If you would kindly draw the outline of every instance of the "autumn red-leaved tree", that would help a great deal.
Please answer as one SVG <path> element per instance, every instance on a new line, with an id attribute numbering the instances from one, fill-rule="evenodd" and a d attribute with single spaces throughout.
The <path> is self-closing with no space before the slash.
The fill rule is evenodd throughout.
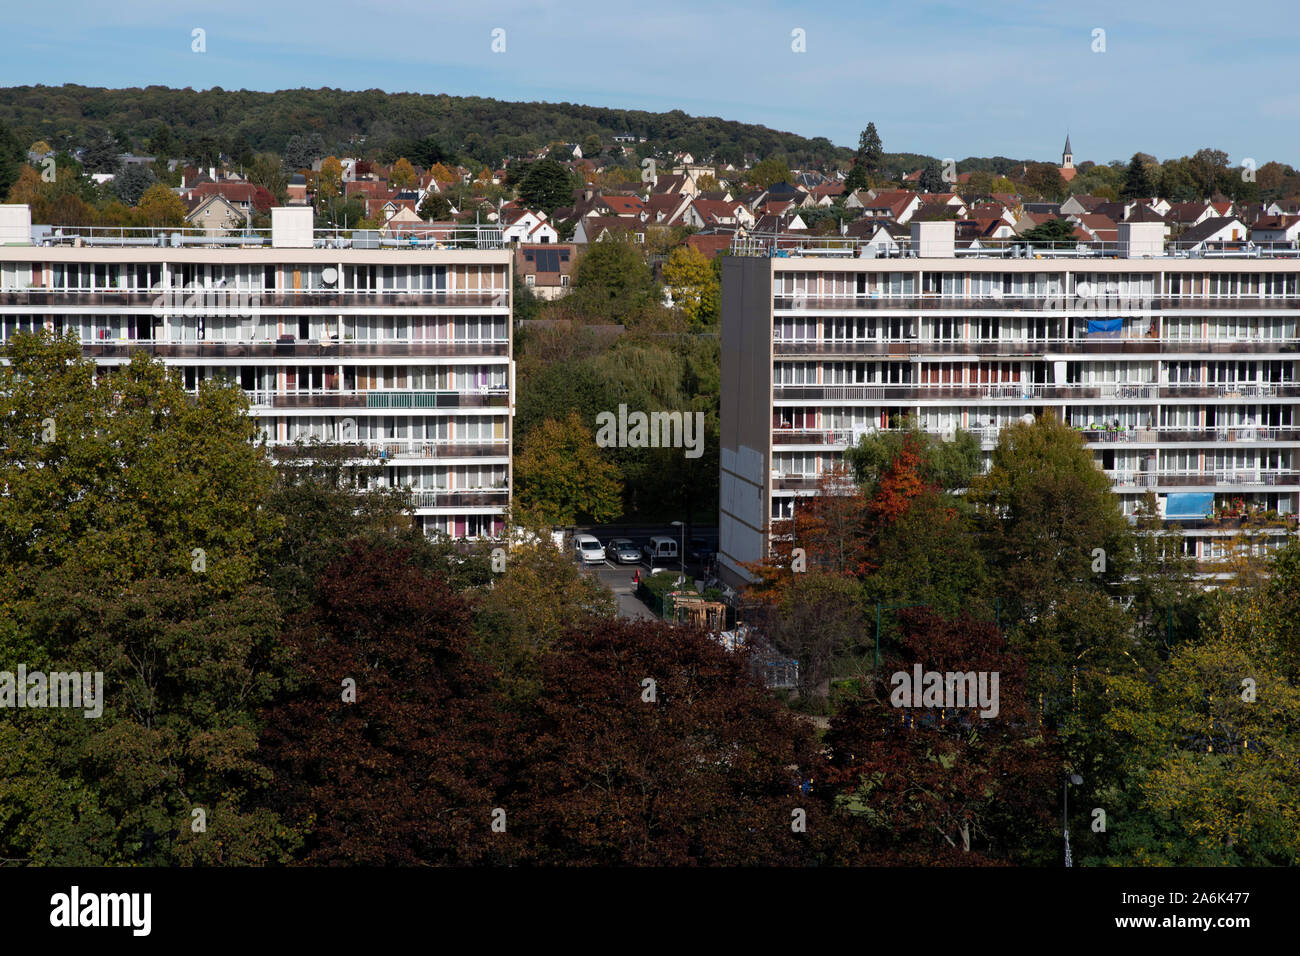
<path id="1" fill-rule="evenodd" d="M 825 823 L 813 796 L 802 789 L 804 782 L 819 776 L 819 761 L 810 726 L 792 715 L 750 674 L 743 655 L 727 651 L 706 634 L 652 622 L 597 620 L 564 632 L 542 665 L 541 693 L 519 717 L 512 736 L 511 792 L 501 798 L 520 863 L 594 865 L 725 865 L 794 864 L 807 861 L 824 835 Z"/>
<path id="2" fill-rule="evenodd" d="M 859 823 L 862 841 L 880 861 L 952 861 L 955 853 L 968 860 L 1020 860 L 1034 857 L 1051 837 L 1060 761 L 1055 743 L 1040 726 L 1024 691 L 1024 661 L 1006 651 L 998 628 L 964 617 L 949 621 L 922 609 L 901 612 L 903 635 L 901 653 L 883 663 L 877 680 L 835 717 L 827 736 L 839 806 Z M 991 691 L 990 675 L 997 674 L 996 715 L 983 717 L 978 707 L 898 706 L 896 673 L 913 677 L 915 663 L 925 672 L 983 674 Z"/>
<path id="3" fill-rule="evenodd" d="M 324 573 L 316 602 L 296 618 L 285 634 L 299 685 L 293 694 L 266 712 L 262 749 L 277 781 L 273 804 L 286 820 L 306 832 L 303 861 L 313 864 L 409 865 L 483 862 L 492 847 L 492 792 L 501 760 L 492 680 L 468 651 L 471 611 L 468 602 L 451 591 L 442 577 L 413 566 L 406 548 L 355 542 Z"/>

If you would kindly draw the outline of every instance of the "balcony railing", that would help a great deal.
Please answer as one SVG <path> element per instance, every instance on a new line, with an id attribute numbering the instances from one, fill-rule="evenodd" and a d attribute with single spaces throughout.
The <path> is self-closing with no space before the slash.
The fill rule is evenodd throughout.
<path id="1" fill-rule="evenodd" d="M 877 385 L 778 385 L 774 387 L 774 397 L 779 400 L 829 401 L 833 400 L 868 401 L 947 399 L 982 399 L 1005 400 L 1065 399 L 1074 400 L 1117 398 L 1137 400 L 1157 398 L 1157 387 L 1153 385 L 1124 386 L 1021 383 L 1002 383 L 920 383 Z"/>
<path id="2" fill-rule="evenodd" d="M 481 292 L 462 292 L 407 290 L 280 290 L 268 291 L 222 287 L 192 292 L 179 288 L 150 291 L 122 289 L 85 290 L 13 289 L 0 290 L 0 305 L 50 308 L 59 306 L 128 307 L 137 312 L 147 311 L 159 315 L 241 315 L 273 308 L 372 306 L 387 308 L 405 306 L 492 309 L 509 307 L 509 294 L 504 290 Z"/>
<path id="3" fill-rule="evenodd" d="M 466 489 L 462 490 L 434 491 L 414 490 L 409 493 L 412 507 L 421 509 L 469 507 L 506 507 L 509 503 L 509 489 Z"/>
<path id="4" fill-rule="evenodd" d="M 773 443 L 778 445 L 797 444 L 846 446 L 852 443 L 852 431 L 845 429 L 783 429 L 778 427 L 773 429 L 772 436 Z"/>
<path id="5" fill-rule="evenodd" d="M 331 442 L 324 446 L 332 452 L 340 452 L 351 458 L 372 460 L 376 462 L 479 457 L 504 457 L 509 455 L 509 444 L 504 441 L 487 442 L 475 441 L 388 441 L 384 442 Z M 310 444 L 267 442 L 274 458 L 285 460 L 311 459 L 316 449 Z"/>
<path id="6" fill-rule="evenodd" d="M 253 408 L 352 408 L 387 409 L 508 407 L 509 395 L 505 389 L 494 389 L 487 391 L 428 391 L 372 390 L 281 392 L 254 390 L 248 392 Z"/>
<path id="7" fill-rule="evenodd" d="M 965 355 L 1016 356 L 1040 358 L 1048 354 L 1233 354 L 1286 353 L 1300 351 L 1300 338 L 1259 338 L 1235 340 L 1213 339 L 1159 339 L 1142 336 L 1130 338 L 1085 338 L 989 339 L 965 340 L 913 338 L 864 338 L 840 340 L 774 339 L 773 349 L 775 355 L 788 356 Z"/>
<path id="8" fill-rule="evenodd" d="M 1122 470 L 1105 471 L 1116 487 L 1155 488 L 1159 487 L 1223 485 L 1233 487 L 1294 485 L 1300 482 L 1300 472 L 1256 469 L 1191 472 L 1138 472 Z"/>
<path id="9" fill-rule="evenodd" d="M 1245 381 L 1233 383 L 1194 383 L 1190 382 L 1164 383 L 1160 385 L 1161 397 L 1209 397 L 1252 398 L 1300 395 L 1300 386 L 1290 382 L 1250 382 Z"/>
<path id="10" fill-rule="evenodd" d="M 1300 428 L 1285 426 L 1253 426 L 1239 425 L 1205 429 L 1167 428 L 1128 428 L 1121 430 L 1112 430 L 1083 428 L 1077 429 L 1087 443 L 1106 443 L 1237 442 L 1270 441 L 1291 442 L 1300 441 Z"/>
<path id="11" fill-rule="evenodd" d="M 1294 533 L 1300 526 L 1296 514 L 1264 518 L 1253 516 L 1228 516 L 1217 518 L 1190 518 L 1166 517 L 1166 522 L 1179 524 L 1184 531 L 1196 531 L 1207 530 L 1234 533 L 1239 530 L 1262 534 L 1283 534 Z"/>
<path id="12" fill-rule="evenodd" d="M 859 310 L 946 311 L 965 310 L 1031 312 L 1062 316 L 1092 317 L 1109 317 L 1146 316 L 1165 311 L 1266 309 L 1271 310 L 1300 310 L 1300 295 L 1270 294 L 1209 296 L 1203 295 L 1120 295 L 1098 296 L 1063 295 L 1004 295 L 878 294 L 816 295 L 793 293 L 773 295 L 773 308 L 778 311 Z"/>
<path id="13" fill-rule="evenodd" d="M 861 257 L 916 258 L 918 254 L 909 238 L 877 242 L 872 239 L 833 235 L 819 236 L 764 231 L 737 234 L 729 248 L 729 254 L 737 256 L 768 257 Z M 997 259 L 1061 258 L 1072 259 L 1111 259 L 1128 256 L 1129 250 L 1121 242 L 1079 241 L 1032 244 L 1018 237 L 1001 240 L 981 239 L 979 249 L 954 248 L 953 255 L 962 258 Z M 1294 241 L 1248 241 L 1213 243 L 1197 243 L 1173 240 L 1161 242 L 1160 256 L 1170 258 L 1294 258 L 1300 255 L 1300 244 Z M 883 224 L 885 217 L 877 217 Z"/>
<path id="14" fill-rule="evenodd" d="M 222 235 L 191 227 L 153 227 L 57 226 L 40 238 L 40 246 L 173 247 L 271 248 L 272 230 L 268 228 L 248 228 Z M 354 249 L 499 249 L 505 246 L 502 227 L 496 224 L 478 224 L 426 223 L 413 225 L 408 229 L 365 230 L 332 228 L 313 230 L 313 248 Z"/>
<path id="15" fill-rule="evenodd" d="M 378 356 L 487 357 L 507 356 L 509 352 L 509 343 L 503 340 L 470 342 L 406 341 L 361 342 L 328 340 L 280 342 L 266 340 L 241 342 L 160 340 L 89 339 L 82 342 L 83 355 L 95 358 L 128 357 L 139 351 L 162 358 L 192 357 L 207 358 L 253 358 L 264 357 L 305 358 Z"/>

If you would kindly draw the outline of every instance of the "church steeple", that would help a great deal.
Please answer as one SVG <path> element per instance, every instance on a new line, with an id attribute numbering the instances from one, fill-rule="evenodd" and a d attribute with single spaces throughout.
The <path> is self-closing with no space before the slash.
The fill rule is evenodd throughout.
<path id="1" fill-rule="evenodd" d="M 1062 159 L 1062 168 L 1073 168 L 1073 158 L 1070 138 L 1067 132 L 1067 138 L 1065 142 Z"/>

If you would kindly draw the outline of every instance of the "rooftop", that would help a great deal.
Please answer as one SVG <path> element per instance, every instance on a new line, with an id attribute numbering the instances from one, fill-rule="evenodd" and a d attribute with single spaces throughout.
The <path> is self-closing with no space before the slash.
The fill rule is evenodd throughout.
<path id="1" fill-rule="evenodd" d="M 1034 245 L 1020 238 L 1000 239 L 980 239 L 978 248 L 956 246 L 953 258 L 1006 259 L 1114 259 L 1118 258 L 1165 259 L 1233 258 L 1242 259 L 1300 259 L 1300 244 L 1294 241 L 1246 241 L 1215 243 L 1163 241 L 1160 254 L 1130 253 L 1123 241 L 1079 241 Z M 848 236 L 815 236 L 787 232 L 757 231 L 735 237 L 728 251 L 733 256 L 844 258 L 922 258 L 910 237 L 900 237 L 887 249 L 867 238 Z"/>

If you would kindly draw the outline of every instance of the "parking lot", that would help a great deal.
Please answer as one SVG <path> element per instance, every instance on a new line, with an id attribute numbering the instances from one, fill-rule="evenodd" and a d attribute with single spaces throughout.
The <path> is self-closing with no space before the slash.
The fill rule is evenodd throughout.
<path id="1" fill-rule="evenodd" d="M 616 564 L 607 557 L 599 564 L 583 564 L 584 571 L 593 574 L 614 593 L 617 599 L 620 616 L 632 619 L 655 619 L 653 612 L 635 596 L 635 576 L 638 570 L 643 578 L 651 569 L 643 558 L 639 564 L 622 563 Z M 621 529 L 616 533 L 601 535 L 595 531 L 585 532 L 595 534 L 603 546 L 616 538 L 630 538 L 638 550 L 649 541 L 650 534 L 624 533 Z M 686 562 L 687 575 L 693 580 L 699 578 L 703 572 L 700 564 L 688 558 Z M 678 571 L 681 567 L 681 558 L 659 562 L 658 567 Z M 708 535 L 701 534 L 693 536 L 709 544 L 713 543 Z"/>

